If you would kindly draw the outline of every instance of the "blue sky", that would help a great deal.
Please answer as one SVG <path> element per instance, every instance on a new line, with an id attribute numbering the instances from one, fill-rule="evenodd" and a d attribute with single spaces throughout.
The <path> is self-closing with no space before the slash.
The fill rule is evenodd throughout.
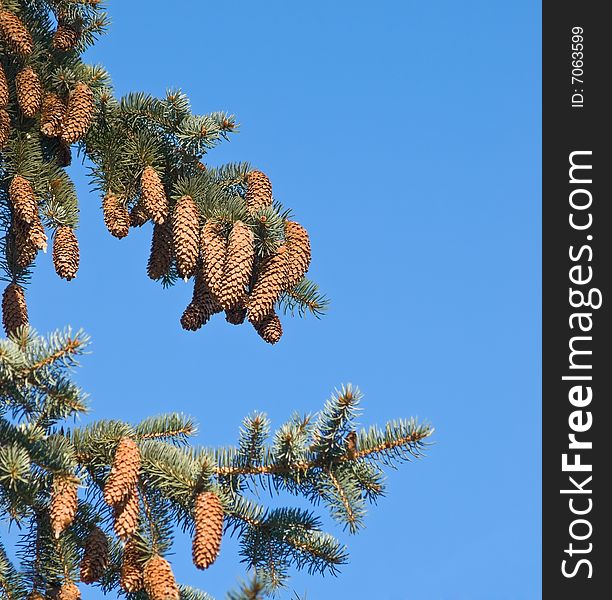
<path id="1" fill-rule="evenodd" d="M 138 230 L 120 242 L 105 232 L 97 195 L 89 191 L 82 166 L 71 169 L 79 187 L 82 210 L 80 275 L 68 284 L 55 277 L 48 255 L 41 260 L 28 295 L 32 323 L 41 333 L 69 324 L 86 329 L 94 339 L 77 379 L 91 393 L 95 416 L 137 420 L 148 414 L 177 410 L 194 414 L 201 425 L 199 441 L 208 445 L 234 444 L 242 417 L 255 409 L 265 410 L 277 426 L 294 410 L 317 411 L 334 387 L 351 381 L 365 392 L 363 425 L 414 415 L 432 421 L 437 431 L 427 458 L 388 474 L 388 496 L 371 510 L 366 530 L 351 538 L 329 522 L 330 530 L 348 543 L 353 557 L 338 579 L 295 575 L 292 588 L 309 599 L 353 598 L 459 600 L 533 599 L 540 596 L 540 427 L 540 15 L 537 3 L 476 1 L 287 3 L 283 2 L 112 2 L 108 3 L 114 25 L 89 55 L 92 62 L 103 62 L 111 72 L 118 94 L 136 89 L 162 95 L 167 87 L 179 87 L 189 94 L 195 111 L 227 110 L 237 115 L 242 133 L 208 155 L 210 164 L 246 159 L 272 177 L 275 194 L 310 231 L 314 253 L 311 275 L 333 301 L 324 319 L 285 320 L 285 338 L 275 347 L 266 346 L 248 326 L 232 327 L 219 318 L 196 334 L 181 331 L 178 319 L 192 292 L 184 283 L 166 291 L 145 277 L 150 231 Z M 205 574 L 190 565 L 188 540 L 180 539 L 172 559 L 177 577 L 221 598 L 242 574 L 235 541 L 225 539 L 219 562 Z"/>

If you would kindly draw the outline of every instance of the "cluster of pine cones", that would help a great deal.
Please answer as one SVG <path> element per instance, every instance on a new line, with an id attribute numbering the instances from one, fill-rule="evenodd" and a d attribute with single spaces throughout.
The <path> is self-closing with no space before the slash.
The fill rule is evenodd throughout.
<path id="1" fill-rule="evenodd" d="M 18 66 L 14 81 L 10 81 L 0 62 L 0 152 L 6 146 L 11 134 L 11 118 L 8 109 L 13 87 L 20 115 L 16 118 L 37 119 L 42 136 L 56 139 L 58 151 L 57 158 L 59 166 L 67 166 L 70 162 L 70 144 L 79 141 L 87 132 L 92 122 L 94 113 L 94 96 L 92 90 L 83 82 L 78 82 L 65 99 L 52 92 L 44 90 L 40 77 L 28 64 L 28 59 L 35 48 L 31 34 L 18 16 L 4 9 L 0 9 L 0 34 L 11 53 L 11 60 Z M 17 271 L 27 268 L 34 260 L 39 250 L 46 251 L 48 241 L 39 211 L 39 207 L 33 183 L 17 172 L 12 178 L 8 190 L 12 219 L 9 232 L 8 245 L 9 259 Z M 53 239 L 53 260 L 56 272 L 61 277 L 68 280 L 75 278 L 79 264 L 79 250 L 76 235 L 71 227 L 65 225 L 57 227 Z M 3 324 L 7 335 L 29 322 L 23 288 L 14 280 L 5 289 L 2 300 Z M 79 40 L 79 32 L 74 27 L 60 21 L 52 41 L 55 50 L 66 51 L 75 47 Z"/>
<path id="2" fill-rule="evenodd" d="M 120 585 L 124 592 L 133 593 L 144 590 L 151 600 L 179 600 L 180 594 L 170 564 L 160 555 L 147 556 L 136 536 L 140 517 L 140 503 L 138 488 L 141 460 L 139 448 L 135 441 L 128 437 L 123 437 L 117 445 L 112 466 L 103 490 L 104 501 L 112 508 L 114 533 L 124 544 L 120 575 Z M 193 514 L 195 529 L 192 544 L 193 564 L 200 569 L 206 569 L 215 561 L 219 553 L 223 531 L 224 511 L 221 501 L 214 492 L 208 491 L 197 494 L 194 503 Z M 78 499 L 77 492 L 78 480 L 66 476 L 56 475 L 54 479 L 49 508 L 49 515 L 52 532 L 57 539 L 73 522 L 77 513 Z M 80 564 L 80 582 L 87 584 L 97 582 L 104 576 L 109 565 L 109 539 L 101 528 L 95 525 L 90 530 L 86 539 Z M 73 581 L 67 580 L 58 591 L 57 599 L 74 600 L 81 599 L 80 591 Z M 30 593 L 30 600 L 44 600 L 44 595 L 37 591 Z"/>

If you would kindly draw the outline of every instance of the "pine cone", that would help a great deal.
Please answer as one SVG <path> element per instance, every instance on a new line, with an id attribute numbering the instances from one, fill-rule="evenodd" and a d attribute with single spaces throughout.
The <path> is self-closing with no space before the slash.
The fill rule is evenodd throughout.
<path id="1" fill-rule="evenodd" d="M 246 317 L 247 311 L 246 307 L 242 303 L 225 312 L 227 322 L 234 325 L 239 325 L 243 323 Z M 247 298 L 244 299 L 247 300 Z"/>
<path id="2" fill-rule="evenodd" d="M 268 177 L 261 171 L 255 170 L 248 173 L 247 178 L 247 182 L 246 201 L 248 210 L 252 213 L 257 211 L 272 204 L 272 186 Z"/>
<path id="3" fill-rule="evenodd" d="M 148 216 L 143 207 L 141 202 L 137 202 L 130 211 L 130 226 L 134 228 L 136 227 L 140 227 L 145 224 L 148 220 Z"/>
<path id="4" fill-rule="evenodd" d="M 286 278 L 287 266 L 287 247 L 284 245 L 278 249 L 277 253 L 267 258 L 263 261 L 258 273 L 256 282 L 253 288 L 248 305 L 249 320 L 253 323 L 261 322 L 272 310 L 280 295 L 283 289 Z"/>
<path id="5" fill-rule="evenodd" d="M 107 568 L 109 561 L 109 543 L 105 534 L 98 526 L 93 527 L 86 540 L 83 557 L 80 563 L 80 578 L 83 583 L 90 584 L 99 580 L 104 574 Z"/>
<path id="6" fill-rule="evenodd" d="M 60 23 L 57 28 L 53 36 L 52 45 L 54 49 L 62 51 L 67 51 L 75 48 L 79 40 L 80 34 L 73 28 L 65 24 Z"/>
<path id="7" fill-rule="evenodd" d="M 78 503 L 77 490 L 77 483 L 62 475 L 54 477 L 49 510 L 51 526 L 55 539 L 59 538 L 62 532 L 71 525 L 75 517 Z"/>
<path id="8" fill-rule="evenodd" d="M 309 237 L 307 232 L 302 226 L 295 222 L 289 221 L 285 221 L 285 238 L 288 250 L 287 255 L 287 268 L 285 285 L 285 289 L 289 290 L 302 280 L 309 267 L 311 258 L 311 249 Z"/>
<path id="9" fill-rule="evenodd" d="M 130 494 L 138 480 L 141 463 L 140 452 L 136 443 L 130 437 L 122 437 L 118 444 L 109 476 L 104 487 L 104 500 L 108 505 L 115 506 Z"/>
<path id="10" fill-rule="evenodd" d="M 76 277 L 80 257 L 78 241 L 73 229 L 67 226 L 60 226 L 56 231 L 53 246 L 53 261 L 56 272 L 59 277 L 69 281 Z"/>
<path id="11" fill-rule="evenodd" d="M 56 157 L 58 165 L 63 168 L 70 166 L 72 159 L 72 155 L 70 145 L 65 142 L 60 140 L 58 144 Z"/>
<path id="12" fill-rule="evenodd" d="M 246 225 L 240 221 L 236 221 L 233 225 L 229 238 L 227 247 L 223 281 L 219 298 L 222 306 L 226 311 L 230 310 L 244 302 L 246 294 L 246 289 L 252 274 L 254 257 L 255 257 L 253 242 L 254 238 L 252 230 Z"/>
<path id="13" fill-rule="evenodd" d="M 10 133 L 11 129 L 10 127 L 11 123 L 9 114 L 5 108 L 0 108 L 0 150 L 2 150 L 6 145 L 10 137 Z"/>
<path id="14" fill-rule="evenodd" d="M 92 90 L 84 82 L 78 82 L 69 97 L 65 115 L 62 125 L 61 139 L 66 143 L 71 144 L 81 139 L 87 132 L 92 122 L 94 114 L 94 96 Z"/>
<path id="15" fill-rule="evenodd" d="M 18 269 L 24 269 L 31 265 L 37 256 L 38 250 L 37 246 L 33 243 L 30 237 L 30 225 L 24 223 L 19 219 L 15 219 L 10 229 L 9 244 L 7 250 L 9 250 L 9 260 L 12 264 L 16 265 Z"/>
<path id="16" fill-rule="evenodd" d="M 113 512 L 114 518 L 114 529 L 115 533 L 122 541 L 126 541 L 137 532 L 140 511 L 139 502 L 139 495 L 137 487 L 135 485 L 123 500 L 114 506 Z"/>
<path id="17" fill-rule="evenodd" d="M 224 509 L 217 495 L 211 492 L 203 492 L 198 495 L 195 502 L 194 512 L 195 530 L 192 546 L 192 554 L 194 565 L 200 569 L 206 569 L 214 562 L 219 554 L 223 530 Z"/>
<path id="18" fill-rule="evenodd" d="M 154 168 L 148 165 L 144 170 L 141 177 L 141 197 L 142 205 L 149 218 L 156 224 L 162 224 L 166 219 L 168 215 L 168 202 L 162 181 Z"/>
<path id="19" fill-rule="evenodd" d="M 180 600 L 179 590 L 177 585 L 170 565 L 163 557 L 157 555 L 148 560 L 144 568 L 144 587 L 150 599 L 151 600 Z"/>
<path id="20" fill-rule="evenodd" d="M 199 244 L 199 215 L 197 206 L 190 196 L 182 196 L 178 201 L 174 209 L 172 230 L 174 253 L 179 276 L 186 280 L 192 276 L 194 272 L 198 258 Z"/>
<path id="21" fill-rule="evenodd" d="M 6 108 L 9 102 L 9 90 L 8 81 L 4 69 L 0 62 L 0 108 Z"/>
<path id="22" fill-rule="evenodd" d="M 203 263 L 203 273 L 207 284 L 212 293 L 218 298 L 221 293 L 223 282 L 223 278 L 226 255 L 226 240 L 223 234 L 223 229 L 221 224 L 210 221 L 207 221 L 203 228 L 201 240 L 202 244 L 201 252 Z"/>
<path id="23" fill-rule="evenodd" d="M 28 234 L 30 242 L 39 250 L 46 252 L 48 240 L 43 224 L 37 211 L 34 218 L 30 224 Z"/>
<path id="24" fill-rule="evenodd" d="M 149 259 L 147 271 L 150 278 L 156 280 L 161 278 L 169 273 L 171 267 L 173 255 L 172 248 L 172 229 L 169 222 L 154 225 Z"/>
<path id="25" fill-rule="evenodd" d="M 81 600 L 81 595 L 80 591 L 76 585 L 72 582 L 66 581 L 61 587 L 57 596 L 57 600 Z"/>
<path id="26" fill-rule="evenodd" d="M 273 311 L 266 315 L 261 321 L 253 323 L 254 327 L 259 335 L 269 344 L 274 344 L 278 342 L 282 336 L 283 331 L 281 322 L 276 313 Z"/>
<path id="27" fill-rule="evenodd" d="M 22 287 L 15 283 L 11 283 L 4 289 L 2 300 L 2 309 L 3 325 L 7 337 L 21 327 L 28 325 L 28 314 L 24 291 Z"/>
<path id="28" fill-rule="evenodd" d="M 32 223 L 35 219 L 38 213 L 38 208 L 36 199 L 33 188 L 29 181 L 20 175 L 15 175 L 13 178 L 9 187 L 9 195 L 15 215 L 25 223 Z"/>
<path id="29" fill-rule="evenodd" d="M 42 88 L 40 80 L 35 71 L 31 68 L 27 67 L 20 70 L 17 74 L 15 79 L 17 100 L 21 111 L 24 117 L 31 118 L 37 114 L 41 107 L 42 99 Z"/>
<path id="30" fill-rule="evenodd" d="M 216 299 L 211 293 L 205 281 L 201 268 L 196 271 L 194 282 L 194 290 L 192 300 L 185 310 L 181 318 L 181 324 L 184 330 L 196 331 L 209 321 L 212 315 L 220 312 L 221 307 Z"/>
<path id="31" fill-rule="evenodd" d="M 46 600 L 44 595 L 40 592 L 33 590 L 28 594 L 27 599 L 28 600 Z"/>
<path id="32" fill-rule="evenodd" d="M 130 219 L 128 211 L 124 204 L 112 193 L 108 192 L 105 196 L 102 205 L 105 225 L 110 233 L 115 237 L 120 239 L 128 236 L 130 225 Z"/>
<path id="33" fill-rule="evenodd" d="M 141 554 L 134 539 L 129 539 L 124 547 L 120 575 L 120 585 L 124 592 L 132 593 L 137 592 L 143 589 L 143 570 L 140 561 Z"/>
<path id="34" fill-rule="evenodd" d="M 19 56 L 24 57 L 30 54 L 33 49 L 33 41 L 30 34 L 19 17 L 9 11 L 0 9 L 0 34 L 4 37 L 12 51 Z"/>
<path id="35" fill-rule="evenodd" d="M 40 120 L 40 129 L 44 136 L 54 138 L 60 136 L 62 131 L 62 125 L 66 110 L 64 102 L 54 93 L 46 93 L 43 98 L 41 119 Z"/>

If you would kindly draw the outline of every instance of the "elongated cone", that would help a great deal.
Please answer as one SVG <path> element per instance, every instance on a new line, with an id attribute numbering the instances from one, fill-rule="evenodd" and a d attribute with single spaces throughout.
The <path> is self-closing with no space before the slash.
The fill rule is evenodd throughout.
<path id="1" fill-rule="evenodd" d="M 24 57 L 29 55 L 33 49 L 33 41 L 29 32 L 21 20 L 18 16 L 6 10 L 0 9 L 0 34 L 7 42 L 11 50 L 19 56 Z"/>
<path id="2" fill-rule="evenodd" d="M 59 166 L 64 168 L 70 166 L 72 158 L 72 155 L 70 145 L 65 142 L 60 140 L 58 145 L 56 157 Z"/>
<path id="3" fill-rule="evenodd" d="M 227 246 L 223 280 L 219 299 L 223 308 L 228 311 L 244 303 L 248 284 L 252 274 L 255 253 L 253 244 L 254 238 L 252 230 L 240 220 L 233 224 Z"/>
<path id="4" fill-rule="evenodd" d="M 223 229 L 221 224 L 211 221 L 207 221 L 202 230 L 201 243 L 201 252 L 203 263 L 203 271 L 204 277 L 209 288 L 215 297 L 220 298 L 223 281 L 227 242 L 223 233 Z"/>
<path id="5" fill-rule="evenodd" d="M 200 230 L 198 209 L 193 199 L 189 196 L 182 196 L 178 201 L 174 209 L 172 223 L 173 245 L 177 268 L 180 277 L 186 280 L 192 276 L 194 272 L 198 258 L 199 250 L 199 234 Z"/>
<path id="6" fill-rule="evenodd" d="M 94 96 L 92 91 L 86 83 L 78 82 L 69 97 L 65 115 L 62 125 L 61 137 L 63 141 L 69 144 L 75 143 L 83 137 L 87 132 L 93 120 L 94 114 Z"/>
<path id="7" fill-rule="evenodd" d="M 158 224 L 154 225 L 149 259 L 147 269 L 148 276 L 154 280 L 159 279 L 170 272 L 173 257 L 172 244 L 172 229 L 169 221 L 162 224 Z"/>
<path id="8" fill-rule="evenodd" d="M 76 514 L 78 501 L 77 494 L 77 484 L 66 476 L 54 476 L 53 487 L 49 511 L 51 526 L 55 538 L 59 538 L 62 532 L 71 525 Z"/>
<path id="9" fill-rule="evenodd" d="M 287 262 L 287 247 L 284 245 L 278 249 L 277 253 L 269 257 L 263 261 L 258 274 L 257 279 L 252 291 L 248 305 L 248 318 L 253 323 L 261 322 L 272 310 L 282 291 L 286 280 Z"/>
<path id="10" fill-rule="evenodd" d="M 105 574 L 109 561 L 109 544 L 108 539 L 103 531 L 95 525 L 90 532 L 86 540 L 83 556 L 80 563 L 80 578 L 83 583 L 88 584 L 96 582 Z"/>
<path id="11" fill-rule="evenodd" d="M 263 208 L 272 204 L 272 186 L 268 177 L 261 171 L 255 170 L 248 173 L 247 178 L 247 184 L 246 199 L 247 207 L 251 213 L 255 212 Z"/>
<path id="12" fill-rule="evenodd" d="M 3 292 L 2 303 L 2 313 L 4 330 L 7 336 L 13 333 L 20 327 L 28 325 L 28 314 L 24 291 L 22 287 L 13 282 L 8 285 Z"/>
<path id="13" fill-rule="evenodd" d="M 287 248 L 287 269 L 286 274 L 285 289 L 289 290 L 302 280 L 309 267 L 311 258 L 311 249 L 309 237 L 307 232 L 300 224 L 290 221 L 285 221 L 285 237 Z"/>
<path id="14" fill-rule="evenodd" d="M 15 175 L 13 178 L 9 187 L 9 195 L 15 216 L 24 222 L 29 224 L 35 219 L 38 213 L 38 209 L 34 191 L 29 181 L 20 175 Z"/>
<path id="15" fill-rule="evenodd" d="M 246 306 L 241 303 L 237 305 L 231 309 L 225 311 L 226 319 L 227 322 L 234 325 L 238 325 L 243 324 L 246 317 L 247 311 Z M 245 297 L 245 303 L 249 299 Z"/>
<path id="16" fill-rule="evenodd" d="M 211 492 L 202 492 L 197 496 L 194 509 L 195 531 L 192 544 L 192 554 L 194 565 L 200 569 L 206 569 L 214 562 L 219 554 L 223 530 L 224 509 L 217 495 Z"/>
<path id="17" fill-rule="evenodd" d="M 53 261 L 56 272 L 58 276 L 69 281 L 76 277 L 79 265 L 80 257 L 78 242 L 73 229 L 67 226 L 62 226 L 57 229 L 54 237 L 53 246 Z"/>
<path id="18" fill-rule="evenodd" d="M 180 600 L 180 594 L 170 565 L 162 556 L 156 555 L 148 560 L 144 568 L 144 587 L 150 600 Z"/>
<path id="19" fill-rule="evenodd" d="M 53 138 L 61 135 L 62 129 L 62 125 L 66 110 L 64 102 L 54 93 L 46 93 L 43 98 L 41 119 L 40 120 L 40 129 L 44 136 Z"/>
<path id="20" fill-rule="evenodd" d="M 80 591 L 76 585 L 70 581 L 66 581 L 61 587 L 57 596 L 57 600 L 81 600 L 81 595 Z"/>
<path id="21" fill-rule="evenodd" d="M 115 533 L 122 541 L 126 541 L 137 532 L 140 511 L 139 504 L 139 494 L 136 486 L 134 486 L 125 498 L 115 505 L 113 510 L 114 520 L 114 529 Z"/>
<path id="22" fill-rule="evenodd" d="M 6 249 L 10 249 L 10 256 L 9 260 L 16 265 L 18 269 L 23 269 L 29 266 L 36 258 L 38 251 L 37 247 L 30 238 L 30 225 L 24 223 L 19 219 L 14 219 L 13 223 L 10 229 L 10 246 Z"/>
<path id="23" fill-rule="evenodd" d="M 255 329 L 262 339 L 270 344 L 274 344 L 279 341 L 283 333 L 281 321 L 276 313 L 272 311 L 259 322 L 253 323 Z"/>
<path id="24" fill-rule="evenodd" d="M 142 590 L 144 585 L 143 570 L 140 561 L 140 552 L 134 539 L 129 539 L 124 547 L 120 575 L 120 585 L 124 592 L 133 593 Z"/>
<path id="25" fill-rule="evenodd" d="M 46 252 L 47 248 L 48 240 L 45 230 L 38 211 L 37 211 L 34 218 L 29 226 L 28 237 L 32 244 L 39 250 Z"/>
<path id="26" fill-rule="evenodd" d="M 42 102 L 42 86 L 39 77 L 32 68 L 28 67 L 22 69 L 17 73 L 15 81 L 18 104 L 23 115 L 27 118 L 32 118 L 39 112 Z"/>
<path id="27" fill-rule="evenodd" d="M 145 224 L 148 220 L 148 216 L 143 207 L 141 202 L 137 202 L 130 211 L 130 226 L 135 228 L 136 227 L 140 227 Z"/>
<path id="28" fill-rule="evenodd" d="M 168 215 L 168 203 L 163 184 L 156 170 L 152 166 L 147 166 L 143 171 L 141 178 L 141 197 L 142 205 L 149 218 L 156 224 L 162 224 L 166 219 Z"/>
<path id="29" fill-rule="evenodd" d="M 9 102 L 9 92 L 8 81 L 2 64 L 0 64 L 0 108 L 6 108 Z"/>
<path id="30" fill-rule="evenodd" d="M 114 507 L 131 493 L 138 480 L 141 464 L 140 451 L 135 441 L 128 437 L 122 437 L 118 444 L 109 476 L 104 487 L 104 499 L 107 504 Z"/>
<path id="31" fill-rule="evenodd" d="M 6 145 L 10 137 L 11 127 L 10 116 L 5 108 L 0 108 L 0 150 L 2 150 Z"/>
<path id="32" fill-rule="evenodd" d="M 202 272 L 202 268 L 198 268 L 195 275 L 194 282 L 194 290 L 192 300 L 185 310 L 181 318 L 181 324 L 184 330 L 195 331 L 199 329 L 210 320 L 211 316 L 221 311 L 221 307 L 219 303 L 209 290 Z"/>
<path id="33" fill-rule="evenodd" d="M 59 24 L 55 32 L 52 40 L 52 44 L 55 49 L 62 51 L 67 51 L 75 48 L 79 40 L 79 33 L 73 28 L 65 24 Z"/>
<path id="34" fill-rule="evenodd" d="M 128 235 L 130 226 L 130 219 L 128 210 L 125 206 L 114 194 L 109 192 L 105 195 L 102 205 L 105 225 L 110 233 L 115 237 L 120 239 Z"/>

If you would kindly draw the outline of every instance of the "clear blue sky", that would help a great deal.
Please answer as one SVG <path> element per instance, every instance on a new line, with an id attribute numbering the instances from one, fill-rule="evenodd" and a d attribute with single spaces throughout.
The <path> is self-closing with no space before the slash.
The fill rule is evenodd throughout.
<path id="1" fill-rule="evenodd" d="M 211 164 L 247 159 L 270 175 L 276 194 L 311 232 L 314 254 L 311 274 L 333 301 L 326 318 L 285 321 L 285 337 L 277 347 L 268 347 L 246 326 L 234 328 L 219 318 L 196 334 L 183 332 L 177 321 L 192 292 L 184 283 L 167 292 L 145 277 L 150 231 L 138 230 L 120 242 L 105 232 L 97 196 L 89 191 L 82 166 L 72 169 L 80 190 L 82 266 L 78 279 L 68 284 L 55 278 L 48 256 L 41 260 L 28 294 L 32 323 L 41 333 L 68 324 L 84 328 L 93 336 L 93 355 L 86 357 L 77 378 L 91 394 L 95 416 L 135 420 L 152 413 L 178 409 L 196 416 L 201 426 L 200 442 L 212 445 L 235 443 L 241 418 L 254 409 L 266 410 L 278 425 L 294 410 L 316 411 L 336 385 L 353 381 L 365 394 L 363 425 L 416 414 L 436 425 L 435 443 L 425 460 L 389 474 L 387 498 L 371 510 L 367 530 L 352 538 L 330 524 L 331 530 L 350 544 L 352 560 L 338 579 L 296 575 L 292 587 L 310 600 L 348 598 L 460 600 L 534 599 L 540 596 L 540 16 L 538 4 L 527 0 L 340 2 L 117 2 L 108 2 L 114 26 L 89 55 L 110 69 L 118 94 L 140 89 L 161 95 L 167 87 L 180 87 L 190 95 L 195 111 L 229 110 L 238 116 L 242 133 L 208 155 Z M 242 573 L 234 541 L 224 540 L 221 559 L 205 574 L 191 568 L 189 541 L 181 538 L 173 560 L 178 578 L 221 597 Z"/>

